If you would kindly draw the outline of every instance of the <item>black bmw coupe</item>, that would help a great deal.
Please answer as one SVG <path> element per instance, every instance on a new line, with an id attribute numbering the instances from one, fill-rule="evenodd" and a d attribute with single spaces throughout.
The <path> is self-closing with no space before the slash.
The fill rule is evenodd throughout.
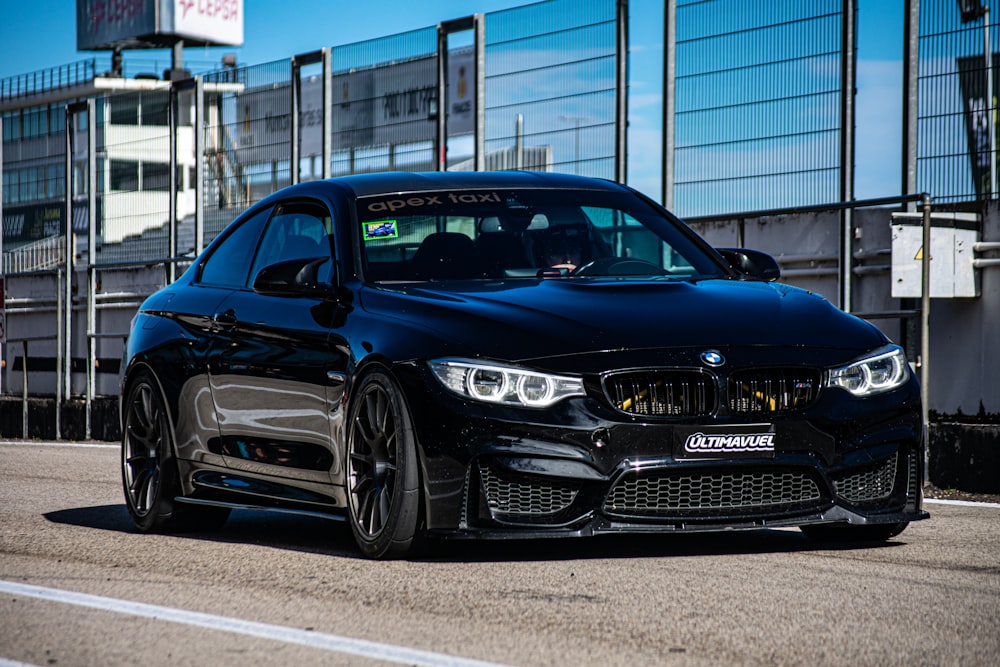
<path id="1" fill-rule="evenodd" d="M 405 557 L 421 537 L 505 538 L 794 527 L 817 539 L 886 540 L 922 517 L 923 446 L 919 388 L 901 349 L 874 326 L 841 311 L 816 294 L 775 282 L 779 266 L 763 252 L 713 248 L 664 209 L 628 186 L 554 173 L 396 173 L 345 177 L 290 186 L 255 204 L 227 227 L 175 282 L 145 300 L 133 322 L 122 379 L 122 475 L 128 510 L 140 531 L 217 528 L 235 507 L 317 514 L 348 521 L 362 554 L 376 558 Z"/>

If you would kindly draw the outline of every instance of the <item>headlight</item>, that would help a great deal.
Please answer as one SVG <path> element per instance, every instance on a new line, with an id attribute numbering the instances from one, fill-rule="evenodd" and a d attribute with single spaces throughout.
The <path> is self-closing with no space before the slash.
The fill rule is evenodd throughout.
<path id="1" fill-rule="evenodd" d="M 429 366 L 440 382 L 450 390 L 464 397 L 486 402 L 540 408 L 549 406 L 567 397 L 585 395 L 582 380 L 578 378 L 554 375 L 526 370 L 514 367 L 461 359 L 441 359 L 429 361 Z"/>
<path id="2" fill-rule="evenodd" d="M 907 382 L 910 372 L 903 350 L 896 346 L 889 346 L 878 351 L 875 355 L 843 367 L 829 370 L 826 386 L 842 388 L 857 396 L 866 396 L 886 392 L 899 387 Z"/>

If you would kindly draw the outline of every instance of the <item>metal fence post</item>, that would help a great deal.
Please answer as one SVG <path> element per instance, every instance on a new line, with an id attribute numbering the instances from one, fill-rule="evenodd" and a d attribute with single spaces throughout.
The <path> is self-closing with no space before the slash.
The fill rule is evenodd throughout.
<path id="1" fill-rule="evenodd" d="M 28 340 L 22 340 L 22 433 L 22 437 L 26 439 L 30 436 L 28 436 Z M 57 416 L 58 414 L 58 404 L 57 407 Z"/>
<path id="2" fill-rule="evenodd" d="M 301 88 L 299 59 L 294 56 L 290 59 L 291 75 L 291 82 L 290 89 L 291 97 L 289 127 L 290 152 L 289 181 L 291 185 L 299 183 L 300 138 L 299 113 Z"/>
<path id="3" fill-rule="evenodd" d="M 301 128 L 298 109 L 300 108 L 302 91 L 301 74 L 302 67 L 317 64 L 321 64 L 321 143 L 320 148 L 322 165 L 319 173 L 321 178 L 329 178 L 332 174 L 333 93 L 332 88 L 332 48 L 325 47 L 317 51 L 296 55 L 291 58 L 292 79 L 291 83 L 292 97 L 292 106 L 290 130 L 292 152 L 291 169 L 294 175 L 292 183 L 299 183 Z M 311 179 L 316 177 L 315 171 L 311 171 Z"/>
<path id="4" fill-rule="evenodd" d="M 447 74 L 447 32 L 444 23 L 438 23 L 437 54 L 437 98 L 436 141 L 433 167 L 434 171 L 447 171 L 447 86 L 446 82 Z"/>
<path id="5" fill-rule="evenodd" d="M 322 72 L 322 93 L 323 97 L 322 132 L 322 164 L 320 172 L 323 179 L 331 178 L 332 174 L 332 143 L 333 115 L 332 66 L 332 47 L 325 47 L 321 50 Z"/>
<path id="6" fill-rule="evenodd" d="M 855 49 L 856 5 L 855 0 L 843 0 L 842 11 L 841 45 L 840 134 L 840 201 L 849 202 L 854 199 L 854 156 L 855 88 L 856 76 Z M 852 312 L 853 284 L 853 209 L 846 208 L 842 210 L 840 273 L 840 308 L 846 312 Z"/>
<path id="7" fill-rule="evenodd" d="M 629 37 L 628 29 L 629 11 L 628 0 L 616 0 L 616 86 L 615 141 L 615 181 L 624 184 L 627 179 L 627 139 L 628 117 L 628 59 Z"/>
<path id="8" fill-rule="evenodd" d="M 94 268 L 97 243 L 97 193 L 96 106 L 94 98 L 90 98 L 87 102 L 88 128 L 88 139 L 87 143 L 88 157 L 87 161 L 88 205 L 87 302 L 87 382 L 85 402 L 85 439 L 91 439 L 91 410 L 95 387 L 95 369 L 97 352 L 96 348 L 97 342 L 95 337 L 97 325 L 96 303 L 97 275 Z"/>
<path id="9" fill-rule="evenodd" d="M 178 194 L 177 163 L 178 115 L 179 96 L 175 82 L 171 81 L 167 97 L 168 101 L 167 106 L 169 140 L 168 145 L 168 247 L 167 255 L 171 259 L 175 258 L 177 254 L 178 220 L 177 221 L 178 208 L 177 204 Z M 176 278 L 176 265 L 175 261 L 168 261 L 167 280 L 168 284 L 173 283 Z"/>
<path id="10" fill-rule="evenodd" d="M 920 371 L 923 433 L 925 445 L 925 456 L 927 456 L 927 449 L 929 434 L 929 375 L 930 331 L 930 275 L 931 249 L 931 196 L 927 193 L 922 193 L 921 198 L 923 216 L 922 223 L 922 242 L 923 254 L 921 260 L 921 365 Z M 926 482 L 928 466 L 925 459 L 924 475 Z"/>
<path id="11" fill-rule="evenodd" d="M 674 164 L 675 140 L 676 82 L 676 0 L 666 0 L 664 10 L 664 53 L 663 118 L 662 189 L 662 203 L 665 208 L 674 210 Z"/>
<path id="12" fill-rule="evenodd" d="M 193 126 L 195 161 L 195 205 L 194 222 L 195 226 L 194 255 L 200 255 L 204 245 L 204 177 L 205 143 L 204 139 L 205 127 L 205 118 L 204 81 L 203 77 L 199 76 L 194 78 L 194 111 Z"/>
<path id="13" fill-rule="evenodd" d="M 920 0 L 906 0 L 906 15 L 904 19 L 904 67 L 903 96 L 903 141 L 902 194 L 915 194 L 917 190 L 917 144 L 919 59 L 919 18 Z M 907 211 L 916 211 L 916 202 L 907 203 Z"/>
<path id="14" fill-rule="evenodd" d="M 997 158 L 996 154 L 997 146 L 995 131 L 995 122 L 994 115 L 996 111 L 994 106 L 992 52 L 990 33 L 990 18 L 989 1 L 982 6 L 983 16 L 984 64 L 986 75 L 986 91 L 985 95 L 986 107 L 987 131 L 989 138 L 990 193 L 989 198 L 996 198 L 998 186 L 997 175 Z"/>
<path id="15" fill-rule="evenodd" d="M 481 13 L 474 15 L 473 23 L 474 27 L 475 73 L 475 102 L 474 149 L 475 171 L 481 171 L 485 170 L 485 68 L 485 15 Z"/>
<path id="16" fill-rule="evenodd" d="M 56 270 L 56 297 L 55 306 L 57 322 L 56 347 L 56 366 L 55 370 L 56 384 L 55 427 L 55 440 L 61 439 L 61 407 L 63 396 L 62 370 L 64 362 L 63 341 L 65 334 L 63 323 L 64 316 L 63 301 L 63 267 Z"/>

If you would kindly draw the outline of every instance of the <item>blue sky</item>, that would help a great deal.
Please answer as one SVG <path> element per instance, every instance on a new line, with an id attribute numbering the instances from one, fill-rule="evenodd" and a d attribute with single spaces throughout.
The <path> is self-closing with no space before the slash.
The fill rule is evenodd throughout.
<path id="1" fill-rule="evenodd" d="M 185 61 L 193 66 L 210 67 L 226 52 L 236 52 L 240 64 L 257 64 L 319 49 L 408 31 L 478 12 L 487 13 L 530 3 L 526 0 L 370 0 L 363 2 L 336 0 L 244 0 L 244 45 L 240 47 L 185 49 Z M 900 186 L 901 74 L 903 0 L 859 0 L 856 196 L 862 198 L 898 194 Z M 0 0 L 0 78 L 96 57 L 99 69 L 107 66 L 108 52 L 76 52 L 75 0 Z M 662 2 L 658 0 L 630 0 L 631 22 L 630 141 L 632 146 L 654 146 L 659 143 L 662 82 Z M 659 153 L 654 149 L 630 154 L 629 183 L 659 199 L 660 194 Z M 169 53 L 161 50 L 126 54 L 126 59 L 157 60 L 146 69 L 158 72 L 169 65 Z"/>
<path id="2" fill-rule="evenodd" d="M 528 4 L 528 0 L 372 0 L 365 2 L 341 0 L 244 0 L 244 46 L 208 49 L 194 48 L 185 50 L 185 59 L 193 61 L 219 61 L 223 53 L 236 52 L 240 63 L 257 64 L 315 50 L 323 47 L 350 43 L 434 25 L 441 21 Z M 76 52 L 75 0 L 0 0 L 0 78 L 94 57 L 107 60 L 107 52 Z M 169 52 L 157 49 L 147 55 L 169 62 Z M 135 53 L 126 56 L 142 57 L 148 54 Z"/>

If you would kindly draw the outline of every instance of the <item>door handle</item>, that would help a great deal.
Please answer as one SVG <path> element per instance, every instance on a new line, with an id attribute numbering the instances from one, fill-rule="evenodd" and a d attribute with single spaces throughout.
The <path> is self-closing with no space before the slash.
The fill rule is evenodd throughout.
<path id="1" fill-rule="evenodd" d="M 223 312 L 216 313 L 212 318 L 212 331 L 221 331 L 233 328 L 237 323 L 237 317 L 233 309 L 230 309 Z"/>

